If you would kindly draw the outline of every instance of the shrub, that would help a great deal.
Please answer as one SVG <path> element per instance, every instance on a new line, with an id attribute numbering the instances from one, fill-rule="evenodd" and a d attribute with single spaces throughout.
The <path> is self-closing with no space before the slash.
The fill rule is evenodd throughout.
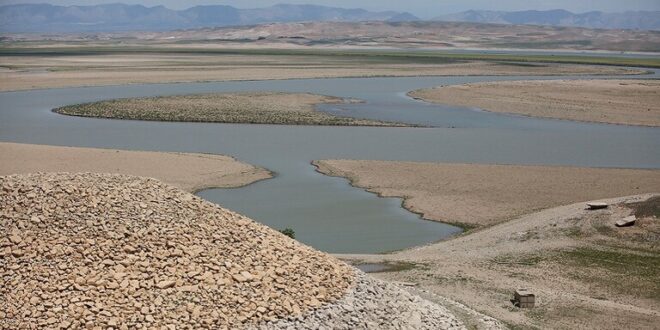
<path id="1" fill-rule="evenodd" d="M 279 231 L 283 234 L 293 239 L 295 239 L 295 231 L 293 229 L 289 228 L 285 228 L 285 229 Z"/>

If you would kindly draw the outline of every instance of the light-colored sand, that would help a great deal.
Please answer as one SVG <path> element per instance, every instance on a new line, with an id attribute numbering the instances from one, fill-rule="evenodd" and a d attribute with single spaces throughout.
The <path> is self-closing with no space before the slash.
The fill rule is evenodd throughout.
<path id="1" fill-rule="evenodd" d="M 0 91 L 81 86 L 92 86 L 122 84 L 213 81 L 290 79 L 295 78 L 374 77 L 379 76 L 420 76 L 443 75 L 452 76 L 475 75 L 557 75 L 580 74 L 637 74 L 645 70 L 630 70 L 623 68 L 579 65 L 544 64 L 536 66 L 523 66 L 512 64 L 485 62 L 460 62 L 440 64 L 409 63 L 382 61 L 350 57 L 281 55 L 281 56 L 230 55 L 222 54 L 210 55 L 202 54 L 154 54 L 72 56 L 0 56 L 0 62 L 6 69 L 0 71 Z"/>
<path id="2" fill-rule="evenodd" d="M 430 102 L 480 108 L 488 111 L 519 114 L 528 116 L 608 123 L 651 126 L 660 126 L 660 80 L 558 80 L 556 81 L 522 81 L 477 83 L 420 90 L 408 93 L 413 97 Z"/>
<path id="3" fill-rule="evenodd" d="M 272 177 L 271 173 L 264 169 L 240 162 L 228 156 L 206 154 L 129 151 L 106 149 L 80 148 L 8 143 L 0 143 L 0 175 L 21 174 L 39 172 L 103 172 L 142 176 L 155 178 L 188 191 L 195 191 L 207 188 L 218 187 L 238 187 Z"/>
<path id="4" fill-rule="evenodd" d="M 54 110 L 55 112 L 68 115 L 107 118 L 138 120 L 194 122 L 238 123 L 261 124 L 359 126 L 406 126 L 408 125 L 370 120 L 336 116 L 315 110 L 315 106 L 322 103 L 329 104 L 335 104 L 354 101 L 335 97 L 306 93 L 260 92 L 244 92 L 242 93 L 221 93 L 122 99 L 104 101 L 65 106 Z"/>
<path id="5" fill-rule="evenodd" d="M 487 226 L 542 209 L 588 200 L 653 192 L 660 192 L 660 170 L 608 169 L 569 167 L 494 165 L 460 164 L 351 160 L 325 160 L 314 162 L 320 172 L 330 175 L 348 177 L 354 185 L 385 196 L 403 197 L 406 209 L 422 214 L 426 219 L 477 226 Z"/>

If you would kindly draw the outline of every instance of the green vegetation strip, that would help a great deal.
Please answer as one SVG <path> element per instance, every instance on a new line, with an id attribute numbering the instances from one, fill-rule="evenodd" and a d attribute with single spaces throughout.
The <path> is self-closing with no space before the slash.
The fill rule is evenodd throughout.
<path id="1" fill-rule="evenodd" d="M 84 55 L 135 54 L 180 54 L 255 55 L 331 56 L 335 57 L 360 58 L 367 60 L 375 60 L 410 63 L 447 63 L 461 61 L 522 62 L 602 65 L 660 68 L 660 57 L 634 58 L 630 57 L 574 55 L 488 54 L 413 50 L 415 51 L 347 50 L 293 49 L 212 49 L 178 48 L 134 46 L 115 47 L 111 46 L 100 46 L 98 47 L 72 47 L 40 48 L 0 47 L 0 56 L 61 56 Z"/>
<path id="2" fill-rule="evenodd" d="M 261 92 L 257 93 L 227 93 L 121 99 L 65 106 L 53 110 L 57 113 L 76 116 L 134 120 L 191 122 L 238 123 L 263 124 L 298 125 L 351 126 L 409 126 L 404 124 L 335 116 L 314 110 L 314 105 L 320 103 L 340 103 L 345 101 L 340 98 L 302 93 L 286 93 Z"/>

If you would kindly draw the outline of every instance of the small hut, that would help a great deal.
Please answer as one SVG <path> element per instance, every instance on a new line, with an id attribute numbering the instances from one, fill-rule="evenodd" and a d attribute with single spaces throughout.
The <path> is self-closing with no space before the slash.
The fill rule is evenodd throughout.
<path id="1" fill-rule="evenodd" d="M 535 295 L 528 290 L 526 289 L 519 289 L 514 292 L 514 303 L 517 307 L 522 308 L 533 308 L 535 304 Z"/>

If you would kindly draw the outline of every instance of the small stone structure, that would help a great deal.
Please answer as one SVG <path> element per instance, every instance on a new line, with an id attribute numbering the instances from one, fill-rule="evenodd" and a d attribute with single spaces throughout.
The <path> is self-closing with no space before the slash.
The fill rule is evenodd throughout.
<path id="1" fill-rule="evenodd" d="M 520 308 L 533 308 L 535 304 L 535 295 L 528 290 L 526 289 L 519 289 L 514 292 L 514 305 L 515 305 Z"/>

